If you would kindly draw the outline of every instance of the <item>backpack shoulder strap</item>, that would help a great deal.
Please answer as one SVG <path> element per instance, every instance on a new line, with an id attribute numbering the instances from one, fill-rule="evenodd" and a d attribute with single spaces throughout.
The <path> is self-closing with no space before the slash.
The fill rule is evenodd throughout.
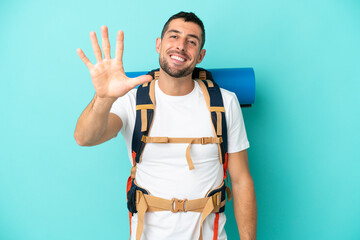
<path id="1" fill-rule="evenodd" d="M 143 84 L 137 89 L 136 98 L 136 116 L 135 125 L 133 133 L 132 146 L 133 164 L 141 162 L 141 155 L 146 144 L 142 140 L 144 135 L 147 136 L 149 132 L 151 127 L 155 109 L 155 80 L 153 80 L 149 83 Z"/>
<path id="2" fill-rule="evenodd" d="M 214 131 L 215 136 L 221 137 L 223 141 L 218 144 L 219 148 L 220 160 L 222 164 L 227 164 L 227 128 L 226 124 L 225 111 L 221 91 L 219 86 L 215 82 L 208 80 L 197 80 L 201 88 L 207 105 L 210 113 Z"/>

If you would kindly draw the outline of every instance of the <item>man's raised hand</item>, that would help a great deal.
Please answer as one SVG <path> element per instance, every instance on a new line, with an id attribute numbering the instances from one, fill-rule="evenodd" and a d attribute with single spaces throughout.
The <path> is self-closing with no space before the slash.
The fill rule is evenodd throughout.
<path id="1" fill-rule="evenodd" d="M 102 47 L 104 58 L 102 57 L 102 53 L 95 32 L 90 32 L 90 37 L 92 45 L 97 62 L 94 66 L 79 47 L 77 51 L 80 58 L 88 68 L 90 73 L 97 96 L 103 98 L 113 98 L 115 99 L 124 95 L 136 86 L 143 83 L 151 81 L 152 77 L 148 75 L 145 75 L 134 78 L 128 78 L 125 74 L 122 61 L 124 45 L 124 35 L 123 31 L 118 31 L 115 54 L 115 58 L 111 59 L 110 52 L 110 45 L 108 35 L 108 30 L 106 26 L 101 26 L 102 43 Z"/>

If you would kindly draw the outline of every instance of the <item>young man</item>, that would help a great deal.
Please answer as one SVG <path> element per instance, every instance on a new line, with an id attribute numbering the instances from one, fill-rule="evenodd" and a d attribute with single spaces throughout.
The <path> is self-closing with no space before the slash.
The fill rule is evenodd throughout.
<path id="1" fill-rule="evenodd" d="M 198 83 L 192 79 L 192 73 L 196 65 L 202 61 L 206 52 L 203 48 L 205 40 L 205 33 L 203 24 L 196 14 L 181 12 L 171 17 L 165 25 L 161 37 L 156 40 L 156 49 L 159 54 L 160 69 L 158 78 L 155 82 L 155 113 L 149 137 L 191 138 L 214 137 L 212 124 L 202 91 Z M 77 123 L 74 136 L 80 146 L 93 146 L 114 138 L 121 131 L 127 144 L 131 160 L 131 143 L 134 129 L 136 112 L 136 91 L 135 86 L 151 81 L 152 77 L 146 75 L 131 79 L 125 75 L 122 62 L 123 48 L 123 31 L 118 31 L 115 58 L 111 59 L 107 27 L 101 28 L 103 56 L 95 34 L 91 31 L 90 36 L 97 62 L 94 66 L 80 49 L 77 50 L 79 56 L 89 69 L 96 93 L 93 99 L 81 115 Z M 137 166 L 135 177 L 137 184 L 148 191 L 150 195 L 165 199 L 185 199 L 189 200 L 203 198 L 210 191 L 220 186 L 223 180 L 223 168 L 219 160 L 218 144 L 191 144 L 190 153 L 194 167 L 191 171 L 185 153 L 189 144 L 179 143 L 160 144 L 154 143 L 147 143 L 142 155 L 142 160 Z M 221 88 L 225 111 L 228 135 L 228 169 L 232 185 L 234 210 L 240 236 L 244 240 L 256 238 L 256 203 L 253 181 L 250 175 L 246 150 L 249 146 L 247 139 L 240 107 L 235 94 Z M 142 239 L 182 239 L 199 239 L 199 235 L 204 239 L 227 239 L 224 227 L 226 219 L 224 213 L 219 213 L 214 234 L 215 213 L 210 213 L 201 225 L 201 212 L 186 212 L 156 211 L 146 213 L 141 221 L 143 224 Z M 137 236 L 138 214 L 134 214 L 131 221 L 131 239 L 141 239 Z"/>

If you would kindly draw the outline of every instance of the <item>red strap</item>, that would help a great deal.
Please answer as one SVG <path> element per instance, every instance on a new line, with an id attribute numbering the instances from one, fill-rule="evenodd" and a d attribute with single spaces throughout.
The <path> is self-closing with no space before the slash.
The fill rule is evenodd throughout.
<path id="1" fill-rule="evenodd" d="M 127 183 L 127 194 L 129 190 L 130 190 L 132 181 L 131 176 L 129 176 Z M 133 213 L 129 212 L 129 218 L 130 234 L 129 239 L 131 239 L 131 224 L 132 214 Z M 135 166 L 136 162 L 135 163 L 136 153 L 135 151 L 132 152 L 133 166 Z"/>
<path id="2" fill-rule="evenodd" d="M 227 176 L 227 172 L 228 158 L 228 154 L 226 151 L 225 156 L 225 160 L 223 165 L 224 175 L 223 180 L 225 180 Z"/>
<path id="3" fill-rule="evenodd" d="M 133 213 L 129 212 L 129 221 L 130 229 L 130 233 L 129 240 L 131 239 L 131 224 L 132 214 Z"/>
<path id="4" fill-rule="evenodd" d="M 130 175 L 127 181 L 126 195 L 128 193 L 131 187 L 131 178 Z"/>
<path id="5" fill-rule="evenodd" d="M 127 188 L 126 193 L 128 193 L 131 187 L 131 177 L 129 176 L 127 183 Z M 129 219 L 130 231 L 130 235 L 129 240 L 131 236 L 131 224 L 132 214 L 133 213 L 129 212 Z"/>
<path id="6" fill-rule="evenodd" d="M 214 231 L 213 240 L 217 240 L 218 238 L 218 233 L 219 217 L 219 213 L 216 213 L 215 219 L 214 222 Z"/>
<path id="7" fill-rule="evenodd" d="M 136 152 L 134 151 L 132 152 L 133 166 L 135 165 Z"/>

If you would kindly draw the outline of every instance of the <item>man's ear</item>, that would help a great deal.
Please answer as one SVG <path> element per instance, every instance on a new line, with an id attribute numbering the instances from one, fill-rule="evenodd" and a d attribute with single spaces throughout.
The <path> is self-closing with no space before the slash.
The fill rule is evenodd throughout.
<path id="1" fill-rule="evenodd" d="M 206 51 L 205 49 L 201 49 L 197 62 L 197 64 L 201 63 L 204 57 L 205 57 Z"/>
<path id="2" fill-rule="evenodd" d="M 156 49 L 157 53 L 161 54 L 160 53 L 161 43 L 161 38 L 158 37 L 156 40 Z"/>

